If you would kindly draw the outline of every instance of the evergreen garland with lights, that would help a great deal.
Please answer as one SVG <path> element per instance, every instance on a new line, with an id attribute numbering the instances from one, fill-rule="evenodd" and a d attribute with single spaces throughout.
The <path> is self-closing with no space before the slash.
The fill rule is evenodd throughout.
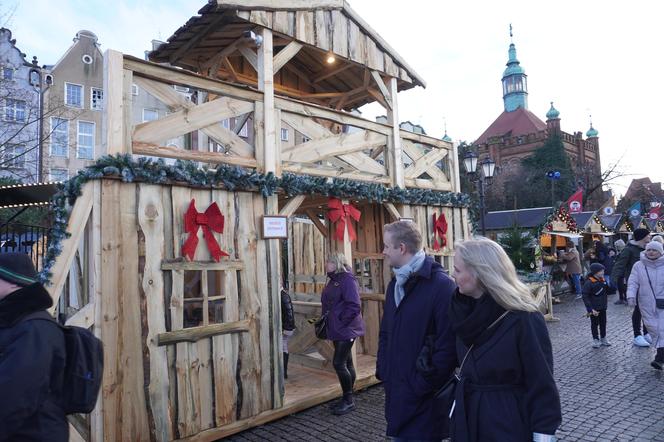
<path id="1" fill-rule="evenodd" d="M 602 232 L 607 233 L 612 233 L 612 231 L 607 227 L 604 224 L 601 220 L 599 216 L 595 213 L 593 215 L 593 219 L 596 223 L 600 225 Z"/>
<path id="2" fill-rule="evenodd" d="M 48 283 L 52 275 L 51 270 L 62 249 L 62 241 L 70 235 L 66 230 L 69 219 L 70 209 L 81 194 L 83 185 L 88 181 L 104 178 L 118 178 L 125 182 L 144 182 L 154 184 L 180 184 L 188 186 L 204 188 L 222 188 L 229 191 L 258 191 L 265 197 L 281 192 L 289 196 L 314 194 L 328 197 L 360 199 L 378 203 L 389 202 L 399 204 L 462 207 L 469 207 L 470 199 L 467 194 L 426 189 L 407 189 L 386 187 L 381 184 L 364 182 L 347 179 L 308 176 L 286 173 L 280 178 L 271 173 L 263 174 L 253 170 L 222 164 L 214 169 L 206 167 L 199 168 L 197 162 L 177 160 L 174 165 L 169 165 L 162 159 L 155 159 L 143 157 L 135 158 L 128 154 L 119 154 L 114 156 L 103 156 L 92 165 L 79 171 L 77 175 L 59 185 L 59 191 L 52 197 L 53 224 L 40 278 L 43 283 Z"/>

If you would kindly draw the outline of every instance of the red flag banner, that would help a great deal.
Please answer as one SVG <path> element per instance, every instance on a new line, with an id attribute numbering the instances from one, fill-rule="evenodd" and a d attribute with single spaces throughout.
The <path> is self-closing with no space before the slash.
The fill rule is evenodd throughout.
<path id="1" fill-rule="evenodd" d="M 583 190 L 579 189 L 568 199 L 566 204 L 568 209 L 570 213 L 581 213 L 583 210 L 582 202 L 583 198 Z"/>
<path id="2" fill-rule="evenodd" d="M 360 221 L 361 212 L 356 208 L 350 204 L 343 204 L 342 201 L 336 198 L 330 198 L 328 202 L 328 217 L 332 223 L 336 223 L 336 231 L 335 236 L 337 240 L 342 241 L 344 240 L 344 229 L 347 224 L 348 228 L 348 232 L 350 241 L 356 240 L 356 234 L 351 220 Z"/>
<path id="3" fill-rule="evenodd" d="M 657 205 L 659 206 L 652 207 L 648 214 L 648 218 L 651 220 L 657 220 L 660 218 L 662 210 L 662 205 Z"/>
<path id="4" fill-rule="evenodd" d="M 446 233 L 448 228 L 445 216 L 442 212 L 438 219 L 435 213 L 433 215 L 433 234 L 434 236 L 433 249 L 438 252 L 441 248 L 441 244 L 443 248 L 447 245 Z M 438 242 L 438 237 L 441 237 L 441 242 Z"/>
<path id="5" fill-rule="evenodd" d="M 203 235 L 211 255 L 214 260 L 218 262 L 222 256 L 229 256 L 227 252 L 222 251 L 212 232 L 223 233 L 224 225 L 224 217 L 215 201 L 202 213 L 197 212 L 193 198 L 184 217 L 184 229 L 189 235 L 182 247 L 182 255 L 193 261 L 198 242 L 198 238 L 197 234 L 200 226 L 203 230 Z"/>

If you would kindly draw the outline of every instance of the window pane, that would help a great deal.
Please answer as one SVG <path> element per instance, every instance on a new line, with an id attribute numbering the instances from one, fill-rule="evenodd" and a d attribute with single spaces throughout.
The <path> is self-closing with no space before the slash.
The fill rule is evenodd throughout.
<path id="1" fill-rule="evenodd" d="M 82 122 L 78 121 L 78 150 L 77 157 L 85 159 L 93 159 L 94 147 L 94 133 L 95 127 L 94 123 L 88 122 Z"/>
<path id="2" fill-rule="evenodd" d="M 143 122 L 153 121 L 158 119 L 158 111 L 154 109 L 143 109 Z"/>
<path id="3" fill-rule="evenodd" d="M 102 110 L 103 96 L 103 89 L 93 88 L 90 90 L 92 91 L 91 96 L 91 109 L 96 110 Z"/>
<path id="4" fill-rule="evenodd" d="M 224 280 L 225 272 L 221 271 L 208 271 L 207 274 L 208 284 L 208 288 L 207 292 L 209 297 L 216 297 L 225 295 L 223 291 L 224 284 Z"/>
<path id="5" fill-rule="evenodd" d="M 281 131 L 281 140 L 284 141 L 288 141 L 289 137 L 289 133 L 288 129 L 284 128 L 282 128 Z"/>
<path id="6" fill-rule="evenodd" d="M 187 301 L 185 300 L 183 312 L 183 327 L 185 328 L 194 327 L 198 326 L 203 325 L 203 303 L 200 301 Z"/>
<path id="7" fill-rule="evenodd" d="M 67 156 L 68 150 L 68 143 L 69 121 L 64 119 L 56 118 L 51 118 L 51 155 L 56 156 Z"/>
<path id="8" fill-rule="evenodd" d="M 216 300 L 209 301 L 208 310 L 208 324 L 223 323 L 224 321 L 223 313 L 224 301 L 223 299 L 218 299 Z"/>
<path id="9" fill-rule="evenodd" d="M 201 276 L 201 271 L 184 271 L 184 298 L 198 298 L 202 297 Z"/>
<path id="10" fill-rule="evenodd" d="M 66 92 L 65 103 L 68 105 L 78 107 L 82 107 L 82 86 L 78 85 L 70 84 L 66 83 Z"/>
<path id="11" fill-rule="evenodd" d="M 68 173 L 67 169 L 55 168 L 53 168 L 49 170 L 49 180 L 52 181 L 64 181 L 68 179 Z"/>

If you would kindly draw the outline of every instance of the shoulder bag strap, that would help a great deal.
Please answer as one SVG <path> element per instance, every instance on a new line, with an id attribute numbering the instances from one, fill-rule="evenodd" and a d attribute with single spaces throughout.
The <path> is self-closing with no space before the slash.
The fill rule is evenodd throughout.
<path id="1" fill-rule="evenodd" d="M 649 284 L 650 287 L 654 298 L 655 298 L 656 301 L 657 299 L 654 288 L 651 281 L 648 269 L 645 265 L 643 266 L 646 272 Z"/>
<path id="2" fill-rule="evenodd" d="M 473 343 L 468 350 L 465 355 L 459 368 L 455 374 L 455 375 L 459 380 L 463 368 L 467 358 L 474 347 L 475 344 Z M 509 312 L 509 311 L 510 310 L 506 311 L 490 325 L 487 329 L 488 330 L 492 329 L 495 325 L 499 323 Z"/>

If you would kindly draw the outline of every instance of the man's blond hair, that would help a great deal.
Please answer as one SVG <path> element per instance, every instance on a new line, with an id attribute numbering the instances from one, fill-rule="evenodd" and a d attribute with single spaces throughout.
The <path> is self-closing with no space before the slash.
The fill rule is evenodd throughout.
<path id="1" fill-rule="evenodd" d="M 422 236 L 418 227 L 413 221 L 396 221 L 389 224 L 386 224 L 383 229 L 383 233 L 389 233 L 391 236 L 394 243 L 392 246 L 397 246 L 402 243 L 405 245 L 407 252 L 414 254 L 418 252 L 422 249 Z"/>

